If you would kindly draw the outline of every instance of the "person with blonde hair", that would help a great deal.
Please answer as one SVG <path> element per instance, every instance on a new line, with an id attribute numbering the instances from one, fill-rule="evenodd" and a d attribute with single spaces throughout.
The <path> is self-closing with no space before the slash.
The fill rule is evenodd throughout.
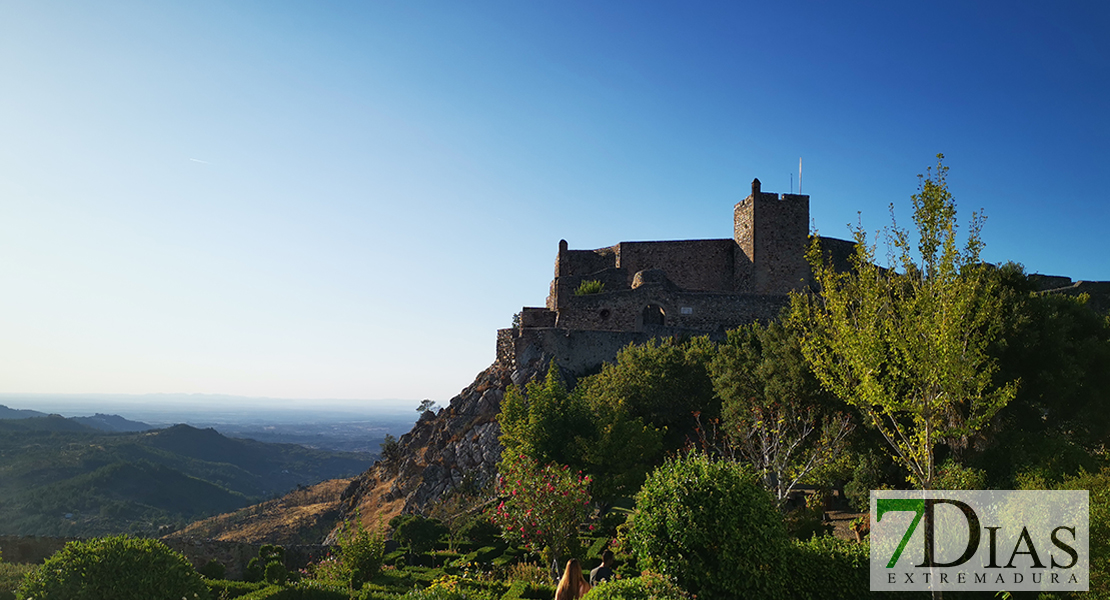
<path id="1" fill-rule="evenodd" d="M 591 588 L 590 584 L 584 579 L 582 569 L 578 560 L 573 558 L 568 561 L 563 575 L 555 592 L 554 600 L 576 600 L 586 594 Z"/>

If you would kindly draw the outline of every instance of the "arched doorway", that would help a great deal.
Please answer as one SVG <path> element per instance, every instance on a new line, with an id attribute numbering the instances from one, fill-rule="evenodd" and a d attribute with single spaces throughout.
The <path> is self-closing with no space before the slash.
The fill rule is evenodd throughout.
<path id="1" fill-rule="evenodd" d="M 665 323 L 665 315 L 664 311 L 660 306 L 653 304 L 649 304 L 643 309 L 642 316 L 642 322 L 644 326 L 663 326 Z"/>

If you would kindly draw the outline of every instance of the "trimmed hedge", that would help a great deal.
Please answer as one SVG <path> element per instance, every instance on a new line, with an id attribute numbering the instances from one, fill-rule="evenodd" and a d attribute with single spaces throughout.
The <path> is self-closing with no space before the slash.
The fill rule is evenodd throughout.
<path id="1" fill-rule="evenodd" d="M 185 557 L 156 540 L 135 538 L 127 536 L 115 536 L 67 543 L 64 548 L 45 561 L 41 568 L 27 574 L 16 595 L 19 599 L 49 600 L 100 600 L 107 597 L 116 600 L 179 600 L 183 598 L 203 600 L 208 597 L 208 590 L 202 578 Z"/>
<path id="2" fill-rule="evenodd" d="M 212 598 L 226 598 L 229 600 L 241 597 L 268 586 L 268 584 L 261 582 L 250 582 L 219 579 L 211 579 L 204 582 L 208 589 Z"/>

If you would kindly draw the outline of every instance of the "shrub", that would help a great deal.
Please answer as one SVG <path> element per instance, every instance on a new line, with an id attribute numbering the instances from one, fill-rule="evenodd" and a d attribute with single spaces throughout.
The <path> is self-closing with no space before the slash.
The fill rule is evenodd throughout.
<path id="1" fill-rule="evenodd" d="M 206 579 L 215 580 L 222 580 L 226 575 L 226 567 L 221 563 L 215 559 L 212 559 L 197 571 Z"/>
<path id="2" fill-rule="evenodd" d="M 41 568 L 28 574 L 19 589 L 18 598 L 40 600 L 97 600 L 111 597 L 115 600 L 171 600 L 208 598 L 208 592 L 201 577 L 185 557 L 156 540 L 132 538 L 127 536 L 116 536 L 69 543 L 45 562 Z"/>
<path id="3" fill-rule="evenodd" d="M 261 583 L 256 583 L 218 579 L 211 579 L 204 582 L 209 591 L 210 598 L 227 599 L 235 599 L 269 586 L 267 584 Z"/>
<path id="4" fill-rule="evenodd" d="M 381 533 L 368 531 L 356 520 L 354 526 L 345 522 L 338 536 L 338 561 L 341 576 L 352 589 L 360 589 L 364 583 L 368 582 L 380 571 L 385 553 L 385 542 Z"/>
<path id="5" fill-rule="evenodd" d="M 625 579 L 608 580 L 595 587 L 583 597 L 583 600 L 684 600 L 690 596 L 671 580 L 659 574 L 646 572 L 642 576 Z"/>
<path id="6" fill-rule="evenodd" d="M 937 480 L 934 489 L 955 490 L 978 490 L 987 489 L 986 472 L 980 469 L 963 466 L 950 459 L 940 465 L 936 476 Z"/>
<path id="7" fill-rule="evenodd" d="M 264 577 L 266 582 L 271 584 L 284 585 L 288 577 L 288 574 L 287 570 L 283 564 L 279 562 L 270 562 L 265 566 Z"/>
<path id="8" fill-rule="evenodd" d="M 583 280 L 575 291 L 575 295 L 585 295 L 601 293 L 604 289 L 604 284 L 598 280 Z"/>
<path id="9" fill-rule="evenodd" d="M 1097 473 L 1090 474 L 1084 473 L 1063 482 L 1058 488 L 1064 490 L 1089 490 L 1089 510 L 1090 596 L 1104 598 L 1110 597 L 1110 466 Z"/>
<path id="10" fill-rule="evenodd" d="M 782 518 L 768 492 L 760 487 L 758 477 L 748 468 L 733 462 L 714 461 L 699 452 L 666 463 L 651 474 L 636 497 L 637 510 L 629 520 L 628 539 L 641 568 L 669 576 L 688 592 L 707 597 L 740 597 L 756 594 L 770 596 L 779 591 L 779 570 L 786 546 L 786 535 Z"/>
<path id="11" fill-rule="evenodd" d="M 424 553 L 432 550 L 441 537 L 449 533 L 448 528 L 436 519 L 432 519 L 416 514 L 400 515 L 390 520 L 389 524 L 393 531 L 393 538 L 410 549 L 414 553 Z"/>
<path id="12" fill-rule="evenodd" d="M 26 577 L 28 572 L 35 570 L 38 566 L 29 564 L 22 564 L 4 563 L 0 562 L 0 600 L 15 600 L 15 591 L 19 586 L 22 580 Z"/>
<path id="13" fill-rule="evenodd" d="M 264 574 L 264 566 L 257 557 L 250 559 L 250 560 L 244 570 L 243 575 L 244 581 L 252 583 L 262 582 Z"/>
<path id="14" fill-rule="evenodd" d="M 478 546 L 488 546 L 492 545 L 498 541 L 501 531 L 499 527 L 487 518 L 477 518 L 466 523 L 459 531 L 459 537 L 469 542 Z"/>
<path id="15" fill-rule="evenodd" d="M 789 598 L 804 600 L 827 598 L 853 598 L 866 597 L 870 594 L 869 565 L 869 544 L 851 542 L 828 536 L 816 536 L 804 541 L 797 541 L 791 544 L 786 560 L 786 572 L 790 573 Z"/>

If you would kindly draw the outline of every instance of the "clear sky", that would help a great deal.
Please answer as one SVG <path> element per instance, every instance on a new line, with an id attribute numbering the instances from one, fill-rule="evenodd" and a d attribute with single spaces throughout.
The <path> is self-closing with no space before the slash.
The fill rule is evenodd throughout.
<path id="1" fill-rule="evenodd" d="M 544 304 L 560 237 L 574 248 L 596 248 L 621 241 L 731 237 L 732 208 L 758 176 L 765 191 L 788 192 L 803 158 L 802 192 L 811 195 L 811 216 L 821 234 L 844 238 L 858 211 L 872 231 L 888 223 L 891 201 L 906 223 L 917 176 L 943 151 L 963 223 L 972 210 L 986 210 L 985 260 L 1022 262 L 1029 271 L 1109 281 L 1110 2 L 691 2 L 607 1 L 401 2 L 65 2 L 4 0 L 0 5 L 0 393 L 198 393 L 319 399 L 449 399 L 494 359 L 495 332 L 521 307 Z"/>

